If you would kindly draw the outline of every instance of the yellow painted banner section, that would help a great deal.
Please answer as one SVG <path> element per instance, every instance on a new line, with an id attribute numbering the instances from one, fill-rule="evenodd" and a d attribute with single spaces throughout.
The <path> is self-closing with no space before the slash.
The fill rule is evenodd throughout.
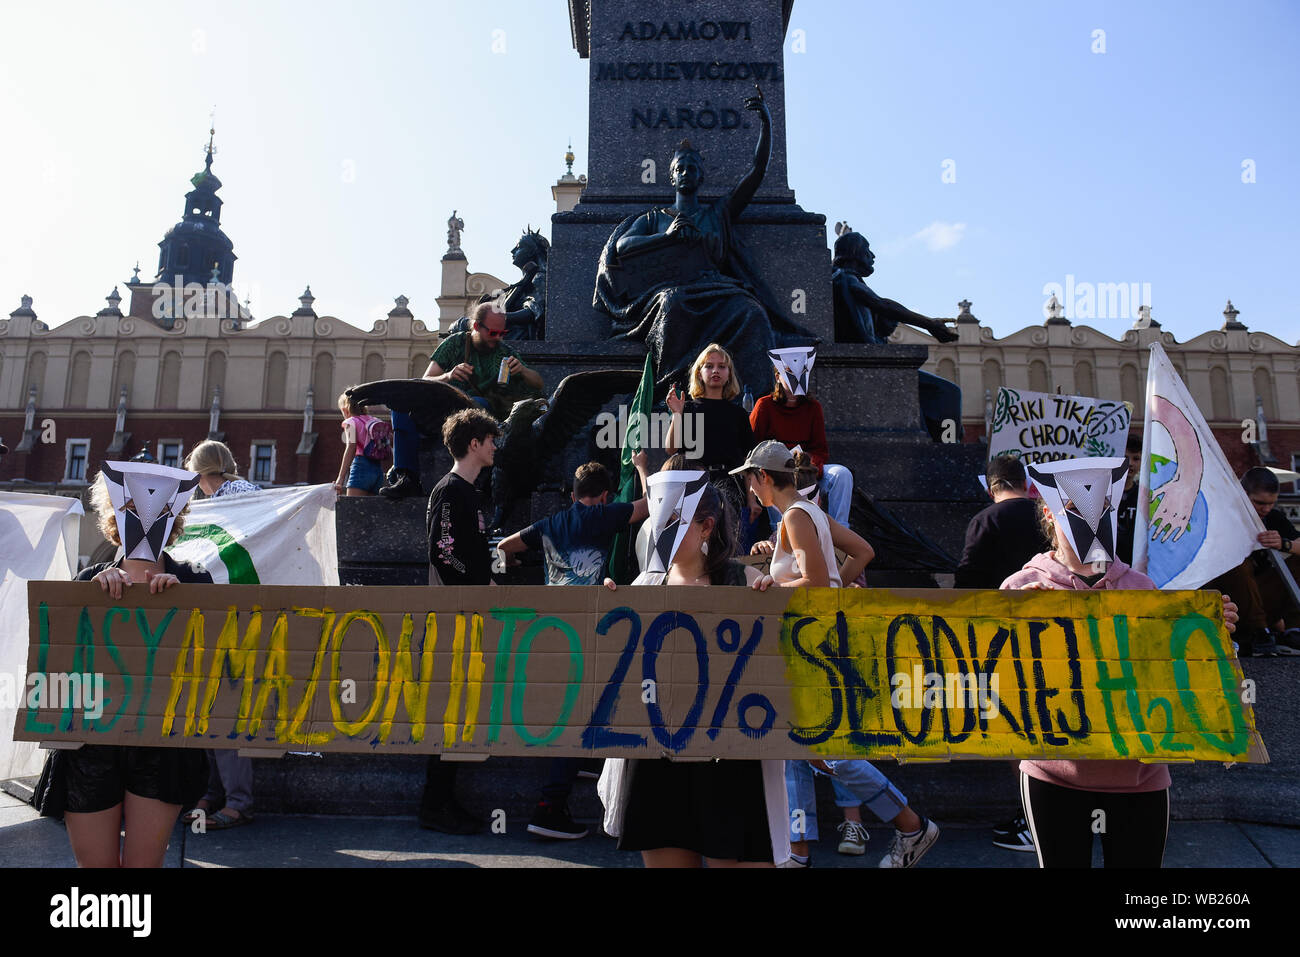
<path id="1" fill-rule="evenodd" d="M 853 590 L 801 590 L 786 611 L 781 640 L 791 698 L 792 737 L 824 756 L 888 754 L 913 759 L 965 757 L 1134 758 L 1150 761 L 1263 760 L 1265 755 L 1248 705 L 1243 701 L 1243 678 L 1222 623 L 1221 599 L 1214 592 L 933 592 L 919 604 L 914 595 L 877 592 L 867 601 Z"/>
<path id="2" fill-rule="evenodd" d="M 860 757 L 918 760 L 1037 758 L 1244 762 L 1266 761 L 1216 593 L 809 590 L 722 588 L 314 588 L 181 585 L 156 596 L 134 591 L 114 603 L 94 584 L 32 582 L 28 674 L 45 689 L 18 708 L 15 739 L 153 746 L 483 755 L 777 758 Z"/>

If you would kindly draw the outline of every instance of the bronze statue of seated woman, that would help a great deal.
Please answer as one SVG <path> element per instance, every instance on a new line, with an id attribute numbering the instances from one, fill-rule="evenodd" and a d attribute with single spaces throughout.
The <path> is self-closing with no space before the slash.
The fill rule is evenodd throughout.
<path id="1" fill-rule="evenodd" d="M 770 380 L 769 350 L 778 346 L 812 344 L 817 337 L 783 315 L 734 240 L 735 224 L 763 181 L 771 154 L 771 115 L 760 93 L 745 100 L 745 108 L 761 115 L 761 130 L 752 167 L 734 188 L 712 203 L 701 203 L 698 194 L 705 179 L 701 155 L 685 140 L 671 158 L 670 181 L 677 193 L 673 207 L 654 208 L 624 220 L 609 237 L 600 257 L 594 305 L 612 316 L 617 337 L 646 343 L 652 357 L 657 392 L 661 394 L 673 383 L 683 384 L 692 361 L 710 343 L 720 343 L 731 353 L 740 382 L 763 386 Z"/>
<path id="2" fill-rule="evenodd" d="M 548 240 L 539 232 L 528 227 L 511 252 L 513 264 L 522 271 L 522 278 L 514 284 L 481 296 L 478 302 L 497 302 L 499 310 L 506 315 L 507 329 L 504 339 L 512 341 L 539 340 L 545 338 L 546 277 L 550 245 Z M 471 330 L 467 316 L 461 316 L 448 330 L 448 335 Z"/>

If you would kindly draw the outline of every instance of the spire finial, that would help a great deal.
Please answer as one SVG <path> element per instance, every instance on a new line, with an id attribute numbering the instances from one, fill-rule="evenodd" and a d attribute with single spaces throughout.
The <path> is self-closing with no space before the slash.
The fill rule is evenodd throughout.
<path id="1" fill-rule="evenodd" d="M 210 113 L 210 137 L 206 149 L 206 157 L 205 166 L 210 170 L 216 149 L 214 145 L 215 133 L 215 105 Z"/>
<path id="2" fill-rule="evenodd" d="M 567 174 L 572 177 L 573 164 L 575 160 L 575 156 L 572 149 L 572 144 L 570 139 L 565 158 L 567 169 Z"/>

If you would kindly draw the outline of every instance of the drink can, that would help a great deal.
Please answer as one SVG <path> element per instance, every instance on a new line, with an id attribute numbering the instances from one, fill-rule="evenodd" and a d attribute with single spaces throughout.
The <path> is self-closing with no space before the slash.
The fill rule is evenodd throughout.
<path id="1" fill-rule="evenodd" d="M 499 367 L 498 380 L 498 384 L 502 386 L 507 385 L 509 378 L 508 358 L 503 358 Z"/>

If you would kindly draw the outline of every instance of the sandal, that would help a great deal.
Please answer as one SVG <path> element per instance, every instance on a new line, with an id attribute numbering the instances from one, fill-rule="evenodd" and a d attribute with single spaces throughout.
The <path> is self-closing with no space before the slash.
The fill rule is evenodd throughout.
<path id="1" fill-rule="evenodd" d="M 206 824 L 207 830 L 217 830 L 228 829 L 252 823 L 253 819 L 249 816 L 236 811 L 223 810 L 208 817 Z"/>
<path id="2" fill-rule="evenodd" d="M 181 815 L 180 821 L 185 824 L 190 824 L 197 820 L 200 814 L 208 815 L 211 810 L 211 805 L 204 807 L 197 806 L 206 802 L 203 798 L 198 803 L 195 807 Z"/>

